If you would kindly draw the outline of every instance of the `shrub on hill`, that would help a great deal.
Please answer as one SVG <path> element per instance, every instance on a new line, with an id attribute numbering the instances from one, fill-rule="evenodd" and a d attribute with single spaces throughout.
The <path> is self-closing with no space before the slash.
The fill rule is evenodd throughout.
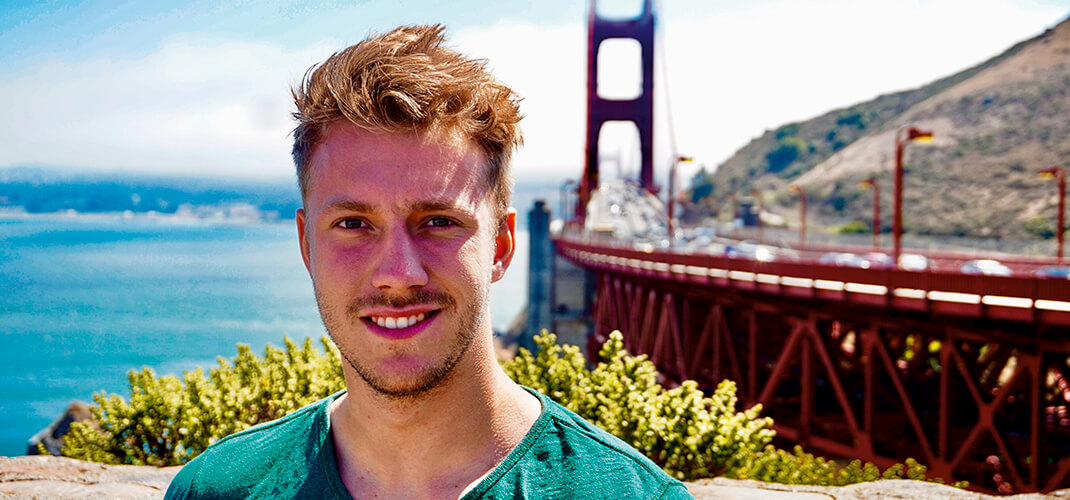
<path id="1" fill-rule="evenodd" d="M 726 379 L 709 398 L 690 380 L 670 390 L 657 383 L 658 372 L 646 356 L 631 356 L 625 351 L 620 333 L 614 332 L 600 350 L 600 362 L 590 370 L 578 346 L 558 345 L 554 334 L 536 335 L 537 353 L 522 349 L 514 359 L 503 362 L 503 367 L 514 380 L 541 392 L 645 453 L 667 472 L 683 480 L 720 476 L 796 484 L 837 485 L 899 477 L 925 479 L 925 468 L 911 460 L 881 472 L 871 463 L 852 462 L 845 467 L 795 448 L 794 453 L 778 449 L 769 444 L 775 435 L 770 418 L 760 416 L 760 405 L 738 413 L 735 383 Z M 220 438 L 256 424 L 272 420 L 344 388 L 339 352 L 329 340 L 323 337 L 323 354 L 307 339 L 301 347 L 286 339 L 284 349 L 268 346 L 262 359 L 242 344 L 232 363 L 221 358 L 207 377 L 201 369 L 186 373 L 181 381 L 173 376 L 158 377 L 149 369 L 129 372 L 131 395 L 128 401 L 116 395 L 96 394 L 92 410 L 95 422 L 73 423 L 62 450 L 64 456 L 101 463 L 163 466 L 184 464 Z"/>
<path id="2" fill-rule="evenodd" d="M 853 220 L 843 225 L 838 228 L 837 232 L 841 234 L 866 234 L 871 232 L 870 226 L 865 222 L 857 220 Z"/>

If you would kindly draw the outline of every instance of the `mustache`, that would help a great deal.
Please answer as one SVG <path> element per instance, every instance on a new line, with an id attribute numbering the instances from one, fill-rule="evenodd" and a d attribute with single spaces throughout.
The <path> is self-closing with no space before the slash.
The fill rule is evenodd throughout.
<path id="1" fill-rule="evenodd" d="M 427 290 L 417 290 L 406 295 L 390 295 L 383 293 L 368 295 L 354 298 L 348 306 L 347 311 L 351 317 L 359 317 L 360 311 L 373 306 L 383 306 L 395 308 L 401 308 L 416 305 L 425 305 L 429 304 L 436 305 L 442 310 L 456 305 L 453 297 L 443 292 Z"/>

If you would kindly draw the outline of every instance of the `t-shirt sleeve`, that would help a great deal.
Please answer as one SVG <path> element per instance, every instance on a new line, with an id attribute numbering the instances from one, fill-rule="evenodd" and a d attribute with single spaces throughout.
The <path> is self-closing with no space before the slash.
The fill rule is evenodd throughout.
<path id="1" fill-rule="evenodd" d="M 193 480 L 195 479 L 197 470 L 201 461 L 196 461 L 189 463 L 180 470 L 170 483 L 165 495 L 165 500 L 182 500 L 190 498 L 190 491 L 192 487 Z"/>
<path id="2" fill-rule="evenodd" d="M 688 499 L 694 500 L 695 497 L 687 490 L 686 486 L 680 483 L 674 483 L 669 485 L 660 497 L 660 499 L 665 500 Z"/>

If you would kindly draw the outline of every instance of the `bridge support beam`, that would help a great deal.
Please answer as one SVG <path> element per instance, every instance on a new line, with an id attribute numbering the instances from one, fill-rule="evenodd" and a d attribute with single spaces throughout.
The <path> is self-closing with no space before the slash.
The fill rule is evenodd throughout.
<path id="1" fill-rule="evenodd" d="M 535 200 L 535 202 L 528 214 L 529 248 L 528 293 L 527 316 L 523 335 L 517 339 L 517 344 L 530 350 L 535 348 L 532 338 L 543 329 L 552 327 L 553 298 L 553 288 L 554 284 L 553 267 L 555 255 L 549 229 L 551 215 L 544 200 Z"/>
<path id="2" fill-rule="evenodd" d="M 909 316 L 877 315 L 863 309 L 757 295 L 744 291 L 691 285 L 622 273 L 600 272 L 596 296 L 594 341 L 602 341 L 612 330 L 621 330 L 629 352 L 648 354 L 669 381 L 694 380 L 710 391 L 723 379 L 736 380 L 740 402 L 746 407 L 761 403 L 784 445 L 803 444 L 809 451 L 871 461 L 884 468 L 910 457 L 929 467 L 929 475 L 951 480 L 968 480 L 973 487 L 995 493 L 1054 490 L 1070 486 L 1070 343 L 1048 340 L 1029 325 L 1017 327 L 964 320 L 922 321 Z"/>

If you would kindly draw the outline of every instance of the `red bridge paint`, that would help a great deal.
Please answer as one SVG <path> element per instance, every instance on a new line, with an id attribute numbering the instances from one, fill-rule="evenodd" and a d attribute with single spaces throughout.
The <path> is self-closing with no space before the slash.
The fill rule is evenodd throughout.
<path id="1" fill-rule="evenodd" d="M 723 256 L 653 252 L 559 239 L 557 253 L 598 276 L 591 346 L 600 345 L 610 330 L 622 330 L 629 351 L 648 354 L 670 380 L 694 379 L 710 390 L 723 378 L 736 380 L 743 405 L 763 404 L 764 414 L 774 417 L 779 437 L 815 452 L 868 460 L 884 466 L 913 457 L 930 468 L 930 474 L 950 480 L 968 479 L 975 488 L 992 492 L 1049 491 L 1070 486 L 1070 281 L 1028 277 L 1002 277 L 934 271 L 870 270 L 800 262 L 763 262 Z"/>
<path id="2" fill-rule="evenodd" d="M 611 330 L 622 330 L 629 351 L 648 354 L 669 379 L 695 379 L 709 390 L 725 377 L 736 381 L 743 405 L 763 404 L 764 414 L 773 417 L 780 437 L 815 452 L 868 460 L 884 467 L 912 456 L 930 468 L 930 474 L 950 480 L 968 479 L 974 488 L 991 492 L 1044 491 L 1070 487 L 1070 280 L 961 274 L 957 269 L 966 260 L 954 255 L 928 256 L 944 261 L 928 271 L 843 268 L 811 262 L 763 262 L 722 256 L 640 251 L 606 244 L 557 239 L 556 252 L 597 276 L 592 346 L 599 346 Z M 589 0 L 587 157 L 571 229 L 582 227 L 591 193 L 599 184 L 597 141 L 602 124 L 610 120 L 632 120 L 640 131 L 642 158 L 640 186 L 653 193 L 652 139 L 654 14 L 651 0 L 643 0 L 643 13 L 635 19 L 609 20 L 597 17 L 594 0 Z M 643 88 L 640 97 L 627 101 L 601 99 L 597 94 L 597 50 L 606 38 L 634 38 L 642 46 Z M 1016 274 L 1030 270 L 1040 261 L 1006 262 Z M 826 247 L 832 251 L 853 251 L 847 248 Z M 805 250 L 822 251 L 815 244 Z"/>

